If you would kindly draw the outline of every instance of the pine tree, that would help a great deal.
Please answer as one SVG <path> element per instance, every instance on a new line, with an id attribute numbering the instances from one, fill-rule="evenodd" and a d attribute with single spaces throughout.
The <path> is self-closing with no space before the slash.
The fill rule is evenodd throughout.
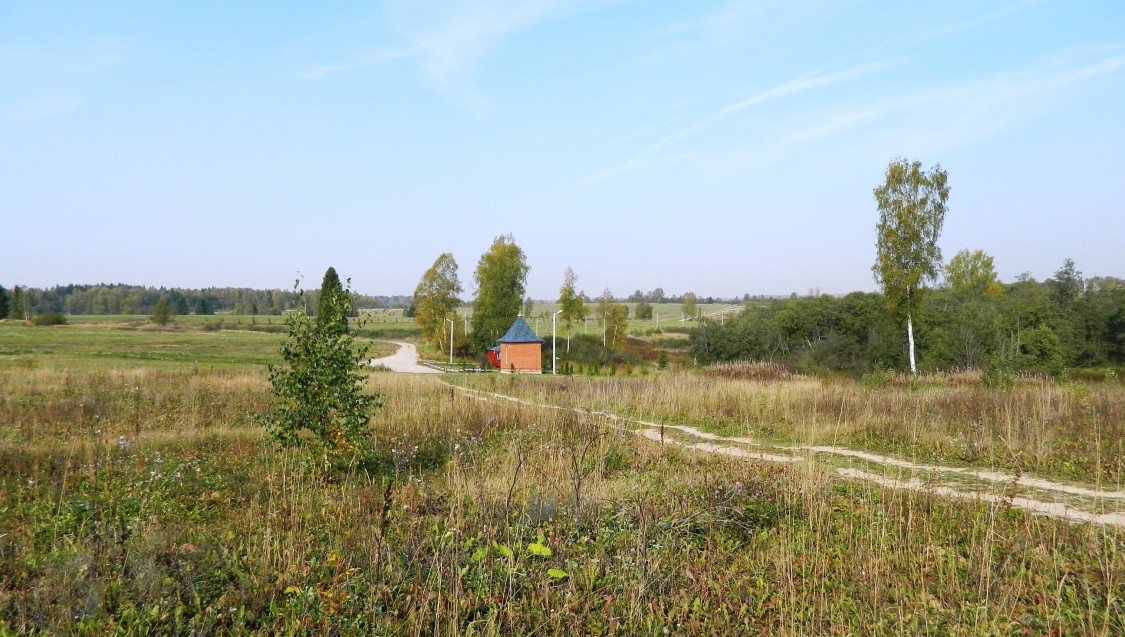
<path id="1" fill-rule="evenodd" d="M 345 291 L 334 267 L 329 267 L 325 272 L 321 286 L 316 317 L 317 323 L 322 329 L 335 330 L 342 334 L 348 331 L 347 318 L 351 308 L 350 295 Z"/>

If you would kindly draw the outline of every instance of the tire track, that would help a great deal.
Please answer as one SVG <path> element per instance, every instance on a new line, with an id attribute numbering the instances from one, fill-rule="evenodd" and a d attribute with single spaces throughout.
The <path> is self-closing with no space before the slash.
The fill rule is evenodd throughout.
<path id="1" fill-rule="evenodd" d="M 879 466 L 942 474 L 955 474 L 988 484 L 1017 486 L 1052 493 L 1104 500 L 1125 500 L 1125 490 L 1110 491 L 1055 482 L 1041 478 L 987 470 L 917 463 L 884 455 L 827 445 L 770 445 L 745 437 L 725 437 L 686 425 L 661 423 L 623 416 L 609 412 L 543 403 L 498 393 L 468 388 L 439 380 L 443 384 L 479 400 L 503 400 L 536 408 L 558 410 L 608 419 L 616 428 L 631 430 L 647 440 L 669 444 L 700 452 L 779 463 L 814 462 L 817 455 L 855 459 Z M 935 494 L 950 498 L 983 501 L 992 504 L 1009 504 L 1039 515 L 1074 522 L 1097 524 L 1125 528 L 1125 511 L 1095 513 L 1066 503 L 956 489 L 946 483 L 925 482 L 916 478 L 901 480 L 853 468 L 836 467 L 835 474 L 841 478 L 872 483 L 888 488 Z M 703 442 L 688 442 L 664 435 L 669 430 L 680 433 Z M 642 429 L 630 429 L 626 424 L 640 425 Z M 776 452 L 797 452 L 784 455 Z"/>

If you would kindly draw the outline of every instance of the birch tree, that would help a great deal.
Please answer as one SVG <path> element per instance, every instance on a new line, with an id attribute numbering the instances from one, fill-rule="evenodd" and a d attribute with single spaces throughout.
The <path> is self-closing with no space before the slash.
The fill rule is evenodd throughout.
<path id="1" fill-rule="evenodd" d="M 576 292 L 575 287 L 577 277 L 572 267 L 568 266 L 564 273 L 564 282 L 561 288 L 558 302 L 562 311 L 560 316 L 567 329 L 567 350 L 569 354 L 571 332 L 573 324 L 585 319 L 588 310 L 581 296 Z"/>
<path id="2" fill-rule="evenodd" d="M 458 266 L 452 254 L 447 252 L 441 254 L 423 275 L 413 294 L 414 312 L 414 321 L 420 328 L 424 339 L 433 343 L 440 350 L 444 351 L 450 345 L 444 341 L 449 333 L 446 327 L 446 320 L 456 320 L 455 310 L 462 303 L 458 295 L 463 291 L 458 275 Z"/>
<path id="3" fill-rule="evenodd" d="M 879 213 L 876 244 L 877 257 L 872 269 L 890 309 L 905 313 L 911 374 L 916 374 L 913 316 L 917 312 L 919 292 L 927 282 L 935 280 L 942 262 L 941 251 L 937 244 L 945 218 L 949 190 L 947 174 L 938 163 L 928 173 L 923 171 L 920 162 L 897 158 L 888 164 L 884 183 L 873 190 Z"/>

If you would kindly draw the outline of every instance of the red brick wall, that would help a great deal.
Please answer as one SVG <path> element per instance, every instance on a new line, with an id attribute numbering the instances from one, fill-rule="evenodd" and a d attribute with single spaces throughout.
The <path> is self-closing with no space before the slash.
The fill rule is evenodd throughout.
<path id="1" fill-rule="evenodd" d="M 501 371 L 507 373 L 511 372 L 514 365 L 516 373 L 541 373 L 541 343 L 503 343 L 500 345 L 501 351 Z"/>

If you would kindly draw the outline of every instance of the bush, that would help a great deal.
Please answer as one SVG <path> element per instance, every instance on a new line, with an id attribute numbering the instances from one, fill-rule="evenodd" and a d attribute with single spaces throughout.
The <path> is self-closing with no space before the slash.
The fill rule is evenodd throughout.
<path id="1" fill-rule="evenodd" d="M 986 388 L 996 390 L 1010 390 L 1014 385 L 1016 377 L 1015 361 L 1009 356 L 997 352 L 990 357 L 981 376 L 981 382 Z"/>
<path id="2" fill-rule="evenodd" d="M 893 369 L 881 363 L 877 363 L 874 369 L 870 372 L 863 375 L 861 381 L 864 387 L 870 390 L 890 388 L 896 374 Z"/>
<path id="3" fill-rule="evenodd" d="M 32 325 L 39 326 L 43 326 L 62 325 L 67 323 L 67 316 L 61 313 L 55 312 L 49 312 L 33 317 L 31 320 Z"/>

